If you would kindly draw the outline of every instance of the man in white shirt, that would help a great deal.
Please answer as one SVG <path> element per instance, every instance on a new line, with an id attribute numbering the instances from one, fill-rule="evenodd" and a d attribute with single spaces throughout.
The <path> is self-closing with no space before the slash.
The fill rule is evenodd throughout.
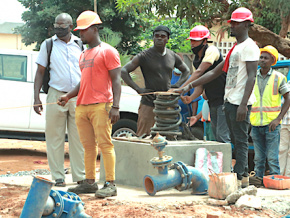
<path id="1" fill-rule="evenodd" d="M 76 97 L 71 99 L 65 107 L 60 107 L 56 104 L 55 104 L 60 96 L 72 90 L 80 81 L 81 74 L 79 66 L 79 58 L 82 50 L 76 42 L 79 38 L 70 33 L 73 27 L 72 19 L 70 15 L 66 13 L 62 13 L 56 17 L 54 26 L 56 34 L 52 38 L 52 49 L 50 57 L 50 63 L 48 63 L 47 44 L 45 40 L 41 45 L 40 51 L 36 62 L 38 66 L 36 73 L 34 87 L 34 109 L 37 114 L 41 115 L 43 108 L 39 95 L 46 67 L 50 65 L 50 75 L 49 88 L 47 96 L 45 137 L 46 135 L 47 153 L 48 161 L 52 176 L 52 180 L 55 180 L 56 184 L 54 185 L 63 187 L 65 186 L 64 161 L 64 152 L 65 134 L 67 128 L 68 134 L 69 146 L 70 162 L 73 181 L 80 183 L 85 179 L 84 158 L 84 148 L 80 142 L 75 120 Z"/>

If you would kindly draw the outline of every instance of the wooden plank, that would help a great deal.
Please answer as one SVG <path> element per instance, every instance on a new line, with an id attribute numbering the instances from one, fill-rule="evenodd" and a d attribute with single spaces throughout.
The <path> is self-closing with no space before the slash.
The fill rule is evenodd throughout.
<path id="1" fill-rule="evenodd" d="M 124 137 L 113 137 L 113 139 L 123 141 L 138 142 L 142 143 L 146 143 L 150 144 L 152 141 L 153 140 L 149 138 L 141 139 L 140 139 L 136 137 L 132 137 L 128 138 Z"/>
<path id="2" fill-rule="evenodd" d="M 169 92 L 165 92 L 159 91 L 161 92 L 154 92 L 155 95 L 170 95 L 179 96 L 180 94 L 181 93 Z"/>

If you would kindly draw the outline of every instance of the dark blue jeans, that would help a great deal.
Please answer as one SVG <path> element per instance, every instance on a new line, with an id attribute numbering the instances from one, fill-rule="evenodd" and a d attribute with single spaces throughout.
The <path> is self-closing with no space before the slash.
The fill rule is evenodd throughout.
<path id="1" fill-rule="evenodd" d="M 267 125 L 265 126 L 257 127 L 253 126 L 252 128 L 252 132 L 251 133 L 254 145 L 255 156 L 254 161 L 255 165 L 254 170 L 256 174 L 255 175 L 259 177 L 263 177 L 264 176 L 266 160 L 267 158 L 269 167 L 270 173 L 270 175 L 280 175 L 279 158 L 280 133 L 281 125 L 278 125 L 274 131 L 269 132 L 269 126 Z"/>
<path id="2" fill-rule="evenodd" d="M 225 113 L 226 119 L 230 133 L 231 139 L 231 141 L 234 146 L 234 151 L 236 158 L 236 163 L 234 167 L 234 172 L 237 173 L 237 177 L 240 181 L 241 180 L 243 176 L 247 176 L 248 174 L 248 131 L 250 124 L 250 118 L 249 120 L 251 110 L 251 106 L 248 106 L 248 110 L 247 115 L 245 120 L 241 121 L 240 122 L 236 121 L 236 117 L 237 113 L 238 105 L 234 105 L 229 103 L 230 102 L 225 102 L 224 107 L 225 105 Z"/>
<path id="3" fill-rule="evenodd" d="M 227 124 L 225 114 L 223 109 L 223 105 L 218 105 L 220 106 L 210 106 L 210 113 L 212 130 L 216 141 L 226 143 L 231 143 L 230 137 L 230 133 Z"/>

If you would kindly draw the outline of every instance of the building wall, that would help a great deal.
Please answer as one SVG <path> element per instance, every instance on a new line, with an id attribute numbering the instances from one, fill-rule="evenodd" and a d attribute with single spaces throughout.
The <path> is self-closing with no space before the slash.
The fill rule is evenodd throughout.
<path id="1" fill-rule="evenodd" d="M 236 41 L 237 40 L 233 37 L 229 37 L 227 32 L 225 33 L 223 38 L 222 38 L 220 43 L 219 40 L 217 37 L 217 33 L 218 31 L 221 27 L 221 25 L 217 24 L 217 25 L 210 29 L 211 33 L 211 41 L 213 41 L 213 45 L 217 47 L 225 59 L 226 55 L 231 48 L 234 44 Z M 225 24 L 223 25 L 227 25 L 229 24 Z"/>
<path id="2" fill-rule="evenodd" d="M 21 42 L 22 38 L 21 35 L 17 34 L 19 35 L 13 34 L 9 34 L 1 33 L 0 36 L 0 48 L 3 49 L 9 49 L 26 50 L 33 50 L 35 48 L 35 44 L 29 45 L 30 46 L 25 46 L 25 44 Z"/>

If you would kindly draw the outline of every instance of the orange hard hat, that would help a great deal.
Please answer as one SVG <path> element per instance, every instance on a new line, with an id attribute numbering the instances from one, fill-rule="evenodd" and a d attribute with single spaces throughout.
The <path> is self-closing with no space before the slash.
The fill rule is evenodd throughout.
<path id="1" fill-rule="evenodd" d="M 190 36 L 186 39 L 189 40 L 189 39 L 199 41 L 206 38 L 209 39 L 211 38 L 210 33 L 210 32 L 207 27 L 200 25 L 195 26 L 190 32 Z"/>
<path id="2" fill-rule="evenodd" d="M 254 22 L 253 16 L 251 11 L 248 9 L 244 7 L 239 7 L 241 8 L 237 8 L 235 11 L 234 10 L 231 16 L 231 19 L 226 22 L 230 23 L 232 21 L 241 22 L 249 20 L 249 21 Z"/>
<path id="3" fill-rule="evenodd" d="M 98 14 L 92 11 L 90 11 L 89 10 L 81 13 L 78 17 L 76 23 L 77 21 L 77 26 L 74 30 L 74 31 L 79 30 L 87 29 L 89 27 L 95 24 L 101 24 L 102 22 Z"/>

